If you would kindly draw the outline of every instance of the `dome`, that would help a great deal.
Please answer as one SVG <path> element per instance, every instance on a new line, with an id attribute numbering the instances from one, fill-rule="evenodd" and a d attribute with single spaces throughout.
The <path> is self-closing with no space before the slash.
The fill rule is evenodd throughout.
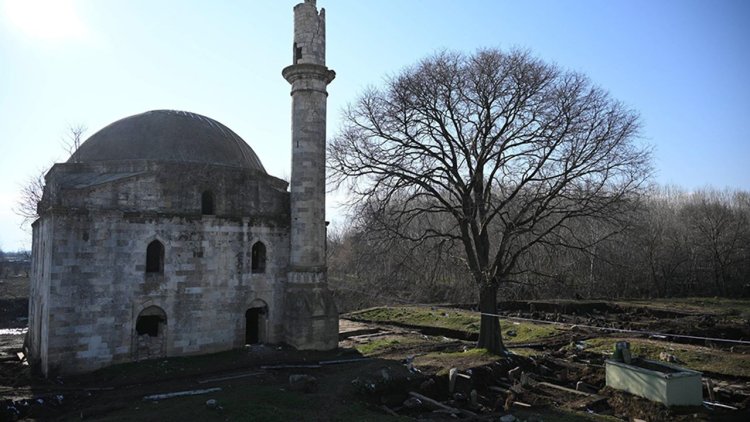
<path id="1" fill-rule="evenodd" d="M 87 139 L 69 159 L 67 163 L 80 162 L 84 163 L 119 160 L 142 160 L 187 162 L 222 165 L 256 170 L 265 173 L 262 163 L 249 145 L 233 131 L 224 125 L 210 118 L 189 112 L 169 110 L 156 110 L 128 117 L 117 121 L 103 128 Z"/>

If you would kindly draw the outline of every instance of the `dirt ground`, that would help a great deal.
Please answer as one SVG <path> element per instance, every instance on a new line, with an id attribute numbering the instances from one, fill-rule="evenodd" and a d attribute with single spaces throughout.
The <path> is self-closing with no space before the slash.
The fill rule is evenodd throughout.
<path id="1" fill-rule="evenodd" d="M 501 358 L 473 348 L 473 342 L 417 326 L 341 319 L 339 347 L 337 351 L 314 353 L 296 351 L 282 346 L 259 345 L 213 355 L 182 358 L 171 358 L 116 366 L 80 376 L 46 379 L 32 376 L 29 369 L 14 354 L 21 349 L 25 324 L 22 305 L 24 281 L 0 282 L 0 403 L 0 420 L 181 420 L 443 420 L 604 421 L 641 419 L 649 421 L 696 420 L 750 420 L 750 376 L 738 376 L 720 367 L 709 376 L 713 383 L 715 400 L 738 411 L 714 406 L 670 408 L 605 387 L 604 356 L 593 341 L 607 335 L 587 326 L 649 328 L 683 334 L 697 334 L 715 326 L 714 335 L 750 336 L 741 315 L 710 312 L 665 313 L 649 309 L 593 306 L 521 304 L 504 309 L 508 317 L 556 321 L 579 326 L 561 328 L 561 332 L 530 344 L 517 344 L 510 355 Z M 684 347 L 705 348 L 750 359 L 747 348 L 689 340 Z M 187 391 L 201 393 L 191 396 L 149 399 L 151 395 Z M 675 341 L 633 335 L 632 341 Z M 454 386 L 450 392 L 450 369 L 455 367 Z"/>

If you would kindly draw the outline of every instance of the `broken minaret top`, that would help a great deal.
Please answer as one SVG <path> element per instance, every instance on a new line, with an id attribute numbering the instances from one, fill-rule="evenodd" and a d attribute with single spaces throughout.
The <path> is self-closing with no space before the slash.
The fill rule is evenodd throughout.
<path id="1" fill-rule="evenodd" d="M 315 0 L 305 0 L 305 2 L 298 4 L 294 7 L 294 35 L 293 58 L 293 64 L 312 64 L 325 65 L 325 9 L 321 9 L 319 14 L 318 12 Z"/>

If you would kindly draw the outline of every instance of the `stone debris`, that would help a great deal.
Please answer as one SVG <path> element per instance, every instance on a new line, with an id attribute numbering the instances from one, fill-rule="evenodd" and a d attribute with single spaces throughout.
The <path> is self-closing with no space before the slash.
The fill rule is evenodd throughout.
<path id="1" fill-rule="evenodd" d="M 318 387 L 318 381 L 316 377 L 310 375 L 304 374 L 294 374 L 289 376 L 289 387 L 291 391 L 301 391 L 307 393 L 311 393 L 317 391 Z"/>
<path id="2" fill-rule="evenodd" d="M 521 372 L 521 367 L 516 367 L 508 371 L 508 377 L 511 381 L 515 381 L 519 379 L 522 371 Z"/>
<path id="3" fill-rule="evenodd" d="M 659 359 L 666 362 L 675 363 L 680 363 L 679 359 L 674 355 L 666 352 L 660 352 L 659 357 Z"/>
<path id="4" fill-rule="evenodd" d="M 419 399 L 415 397 L 409 397 L 403 402 L 403 406 L 407 408 L 412 409 L 417 408 L 422 406 L 422 401 Z"/>

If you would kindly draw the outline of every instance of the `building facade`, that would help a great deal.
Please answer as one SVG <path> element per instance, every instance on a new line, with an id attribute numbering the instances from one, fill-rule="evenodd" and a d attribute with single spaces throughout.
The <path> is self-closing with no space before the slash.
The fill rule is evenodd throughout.
<path id="1" fill-rule="evenodd" d="M 325 251 L 325 168 L 326 87 L 336 75 L 325 67 L 325 11 L 318 11 L 314 0 L 296 5 L 293 62 L 282 74 L 292 84 L 292 184 L 267 174 L 252 148 L 232 130 L 210 118 L 193 113 L 168 110 L 151 111 L 116 121 L 88 138 L 66 163 L 58 163 L 48 172 L 38 220 L 33 224 L 32 265 L 27 347 L 30 360 L 44 374 L 85 372 L 116 363 L 159 357 L 211 353 L 255 343 L 285 343 L 300 349 L 328 350 L 338 346 L 338 317 L 327 283 Z"/>

